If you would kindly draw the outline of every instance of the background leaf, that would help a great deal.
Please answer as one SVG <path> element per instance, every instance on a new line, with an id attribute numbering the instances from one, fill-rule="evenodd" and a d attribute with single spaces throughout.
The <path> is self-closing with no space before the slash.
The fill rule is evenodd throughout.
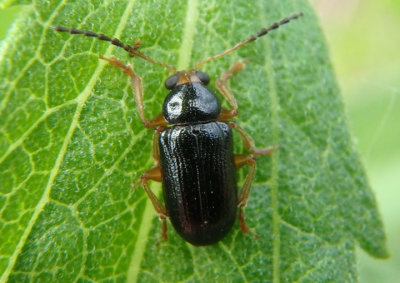
<path id="1" fill-rule="evenodd" d="M 215 280 L 222 281 L 356 281 L 354 250 L 355 242 L 372 255 L 385 258 L 384 236 L 374 200 L 357 157 L 352 148 L 346 126 L 339 94 L 319 27 L 306 1 L 255 2 L 251 4 L 244 1 L 199 3 L 195 0 L 179 4 L 175 2 L 121 1 L 73 3 L 37 1 L 26 7 L 1 49 L 0 86 L 0 163 L 0 261 L 1 279 L 7 281 L 98 281 L 102 280 L 191 281 Z M 102 42 L 81 37 L 55 33 L 48 27 L 60 25 L 96 30 L 132 43 L 139 37 L 143 43 L 142 51 L 159 60 L 187 68 L 198 60 L 223 50 L 274 21 L 298 11 L 304 11 L 306 16 L 226 58 L 206 65 L 205 69 L 213 79 L 239 59 L 248 57 L 252 59 L 243 72 L 232 80 L 231 87 L 237 97 L 240 109 L 239 123 L 255 138 L 258 145 L 279 144 L 281 149 L 270 158 L 260 158 L 252 197 L 246 210 L 248 222 L 260 235 L 258 242 L 241 234 L 237 225 L 221 243 L 212 247 L 194 248 L 185 243 L 170 229 L 170 242 L 155 247 L 160 234 L 158 221 L 142 190 L 131 192 L 129 188 L 142 172 L 151 167 L 151 133 L 141 125 L 126 77 L 98 60 L 98 53 L 107 56 L 114 54 L 125 61 L 130 61 L 144 82 L 147 117 L 159 114 L 162 100 L 166 93 L 163 83 L 168 73 L 143 61 L 128 59 L 125 53 Z M 237 142 L 236 152 L 243 150 Z"/>

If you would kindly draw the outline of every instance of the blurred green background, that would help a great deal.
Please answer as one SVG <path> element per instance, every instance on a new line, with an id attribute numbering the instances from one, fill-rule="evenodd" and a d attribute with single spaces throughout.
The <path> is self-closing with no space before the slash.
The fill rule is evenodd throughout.
<path id="1" fill-rule="evenodd" d="M 377 260 L 370 257 L 360 250 L 359 257 L 360 282 L 400 282 L 400 203 L 400 126 L 400 0 L 338 0 L 334 1 L 326 0 L 310 0 L 319 17 L 331 51 L 331 59 L 337 75 L 337 79 L 341 88 L 349 123 L 357 149 L 360 153 L 369 176 L 370 182 L 375 193 L 386 228 L 389 250 L 392 256 L 389 260 Z M 0 9 L 0 40 L 5 39 L 7 29 L 11 27 L 13 19 L 17 16 L 20 8 Z"/>
<path id="2" fill-rule="evenodd" d="M 360 250 L 358 254 L 361 282 L 400 282 L 400 29 L 400 0 L 338 0 L 334 1 L 326 0 L 314 0 L 310 1 L 315 7 L 330 48 L 332 61 L 342 93 L 350 128 L 356 145 L 367 171 L 371 185 L 374 190 L 387 233 L 389 253 L 393 256 L 388 260 L 375 260 Z"/>

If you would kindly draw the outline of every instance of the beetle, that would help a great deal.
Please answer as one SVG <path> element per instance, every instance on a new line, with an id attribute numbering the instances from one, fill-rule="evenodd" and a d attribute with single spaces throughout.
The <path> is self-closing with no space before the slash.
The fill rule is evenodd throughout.
<path id="1" fill-rule="evenodd" d="M 218 242 L 229 232 L 238 216 L 241 229 L 244 234 L 250 232 L 256 237 L 256 233 L 252 232 L 245 222 L 243 210 L 248 200 L 256 166 L 255 155 L 270 155 L 277 147 L 256 148 L 252 138 L 237 124 L 230 120 L 237 116 L 238 105 L 227 84 L 232 75 L 243 69 L 244 61 L 237 62 L 216 81 L 216 88 L 230 104 L 231 109 L 222 108 L 216 94 L 206 86 L 210 80 L 208 75 L 198 69 L 208 62 L 222 57 L 240 48 L 284 24 L 300 17 L 303 13 L 296 13 L 275 23 L 220 53 L 198 62 L 192 69 L 179 71 L 174 66 L 156 61 L 139 51 L 140 41 L 136 41 L 131 47 L 118 39 L 88 31 L 62 27 L 52 27 L 57 31 L 94 37 L 108 42 L 127 51 L 130 57 L 139 57 L 153 64 L 168 68 L 170 75 L 164 85 L 170 91 L 163 102 L 162 113 L 151 120 L 146 119 L 144 110 L 142 81 L 130 65 L 126 65 L 115 57 L 108 58 L 100 57 L 111 65 L 121 69 L 130 79 L 140 118 L 146 128 L 154 129 L 153 142 L 153 155 L 155 166 L 142 174 L 139 180 L 133 187 L 142 185 L 162 223 L 162 238 L 167 239 L 166 218 L 170 220 L 175 229 L 184 240 L 195 246 L 210 245 Z M 252 154 L 233 154 L 232 128 L 238 130 L 245 148 Z M 151 190 L 148 184 L 149 180 L 162 182 L 165 207 Z M 240 193 L 237 188 L 236 171 L 246 165 L 251 165 Z"/>

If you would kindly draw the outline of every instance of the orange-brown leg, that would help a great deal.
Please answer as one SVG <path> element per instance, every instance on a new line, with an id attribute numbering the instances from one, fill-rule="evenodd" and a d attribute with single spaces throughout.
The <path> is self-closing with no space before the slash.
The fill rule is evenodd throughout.
<path id="1" fill-rule="evenodd" d="M 248 227 L 245 221 L 243 209 L 246 205 L 249 198 L 250 193 L 251 189 L 251 185 L 254 177 L 256 163 L 255 159 L 252 155 L 248 154 L 236 154 L 234 157 L 234 163 L 237 170 L 241 168 L 246 165 L 250 165 L 250 169 L 246 177 L 245 181 L 241 190 L 238 197 L 238 201 L 239 213 L 238 217 L 240 224 L 241 229 L 243 234 L 249 233 L 252 234 L 254 238 L 258 238 L 258 235 Z"/>
<path id="2" fill-rule="evenodd" d="M 162 240 L 168 240 L 167 234 L 167 230 L 166 219 L 168 218 L 168 214 L 165 207 L 152 191 L 148 185 L 148 181 L 150 180 L 158 182 L 162 182 L 162 177 L 161 168 L 159 164 L 159 154 L 158 139 L 161 132 L 156 130 L 153 137 L 153 157 L 155 161 L 156 165 L 151 169 L 143 173 L 140 178 L 138 182 L 133 185 L 132 184 L 132 188 L 142 185 L 154 208 L 158 216 L 162 222 Z"/>
<path id="3" fill-rule="evenodd" d="M 143 173 L 141 177 L 137 183 L 132 186 L 132 188 L 142 185 L 154 208 L 159 218 L 162 222 L 162 236 L 161 236 L 163 240 L 168 240 L 167 233 L 166 218 L 167 220 L 168 216 L 165 206 L 161 202 L 155 195 L 151 190 L 148 184 L 149 180 L 161 182 L 162 177 L 160 168 L 159 164 L 151 169 Z"/>
<path id="4" fill-rule="evenodd" d="M 238 131 L 241 136 L 244 145 L 246 149 L 247 150 L 251 152 L 255 155 L 268 155 L 272 154 L 275 150 L 279 149 L 279 146 L 271 146 L 261 149 L 255 147 L 254 140 L 245 132 L 243 128 L 242 128 L 237 124 L 234 122 L 230 121 L 226 123 L 232 128 L 238 130 Z"/>
<path id="5" fill-rule="evenodd" d="M 141 77 L 135 74 L 131 66 L 123 64 L 120 60 L 113 56 L 109 59 L 102 56 L 99 58 L 106 61 L 111 65 L 121 69 L 123 73 L 127 74 L 131 79 L 130 83 L 132 88 L 138 109 L 140 117 L 144 125 L 148 128 L 164 127 L 168 124 L 161 114 L 157 115 L 156 117 L 151 120 L 147 120 L 145 116 L 144 110 L 143 97 L 143 87 Z"/>
<path id="6" fill-rule="evenodd" d="M 250 169 L 247 175 L 241 191 L 240 192 L 238 198 L 238 206 L 241 207 L 245 207 L 249 198 L 249 196 L 251 188 L 251 184 L 254 177 L 255 170 L 256 164 L 255 158 L 250 154 L 235 154 L 234 159 L 234 163 L 237 170 L 241 168 L 246 165 L 250 165 Z"/>
<path id="7" fill-rule="evenodd" d="M 244 68 L 244 63 L 244 62 L 248 60 L 243 61 L 240 61 L 235 64 L 227 71 L 223 72 L 219 79 L 216 82 L 216 87 L 219 91 L 228 101 L 232 109 L 230 110 L 226 109 L 222 109 L 221 114 L 219 118 L 220 121 L 226 121 L 236 116 L 237 116 L 237 112 L 238 108 L 236 101 L 233 95 L 229 89 L 227 85 L 227 82 L 231 77 L 234 73 L 238 72 Z"/>
<path id="8" fill-rule="evenodd" d="M 247 175 L 242 189 L 239 194 L 238 198 L 239 216 L 240 225 L 241 229 L 244 234 L 250 232 L 257 239 L 258 235 L 250 229 L 247 225 L 245 221 L 243 209 L 246 205 L 250 195 L 251 187 L 252 182 L 254 178 L 256 163 L 254 156 L 250 154 L 236 154 L 234 161 L 236 169 L 239 169 L 246 165 L 250 165 L 250 169 Z M 227 122 L 230 127 L 238 130 L 242 138 L 243 143 L 245 148 L 249 151 L 256 155 L 270 155 L 275 150 L 279 148 L 278 146 L 273 146 L 262 149 L 256 148 L 253 140 L 240 126 L 233 122 Z"/>

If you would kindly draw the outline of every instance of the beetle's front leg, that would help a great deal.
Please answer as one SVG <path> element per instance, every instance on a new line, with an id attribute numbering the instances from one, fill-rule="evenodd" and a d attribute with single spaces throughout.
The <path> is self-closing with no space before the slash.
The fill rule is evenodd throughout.
<path id="1" fill-rule="evenodd" d="M 153 138 L 153 158 L 156 164 L 153 168 L 143 173 L 140 178 L 138 182 L 131 186 L 134 188 L 140 185 L 144 187 L 145 191 L 151 202 L 158 216 L 162 222 L 162 240 L 168 240 L 167 234 L 167 230 L 166 219 L 168 218 L 168 214 L 165 207 L 152 191 L 148 185 L 148 181 L 150 180 L 158 182 L 162 182 L 162 176 L 160 164 L 158 141 L 160 133 L 163 129 L 159 129 L 154 132 Z"/>
<path id="2" fill-rule="evenodd" d="M 111 65 L 121 69 L 123 73 L 127 74 L 131 79 L 130 83 L 134 94 L 135 99 L 138 109 L 139 115 L 145 127 L 150 128 L 163 127 L 167 125 L 167 123 L 163 116 L 160 114 L 150 121 L 146 119 L 144 111 L 143 96 L 143 87 L 141 77 L 135 74 L 131 66 L 123 64 L 120 60 L 115 57 L 111 57 L 111 59 L 106 58 L 100 55 L 100 59 L 107 61 Z"/>
<path id="3" fill-rule="evenodd" d="M 226 109 L 222 109 L 221 114 L 219 118 L 220 121 L 226 121 L 236 116 L 238 111 L 238 106 L 233 94 L 232 93 L 229 89 L 227 85 L 227 82 L 231 77 L 234 73 L 238 72 L 244 68 L 244 62 L 249 60 L 245 60 L 243 61 L 239 61 L 232 66 L 229 70 L 222 73 L 220 77 L 216 82 L 216 87 L 221 94 L 227 99 L 232 109 L 230 110 Z"/>

